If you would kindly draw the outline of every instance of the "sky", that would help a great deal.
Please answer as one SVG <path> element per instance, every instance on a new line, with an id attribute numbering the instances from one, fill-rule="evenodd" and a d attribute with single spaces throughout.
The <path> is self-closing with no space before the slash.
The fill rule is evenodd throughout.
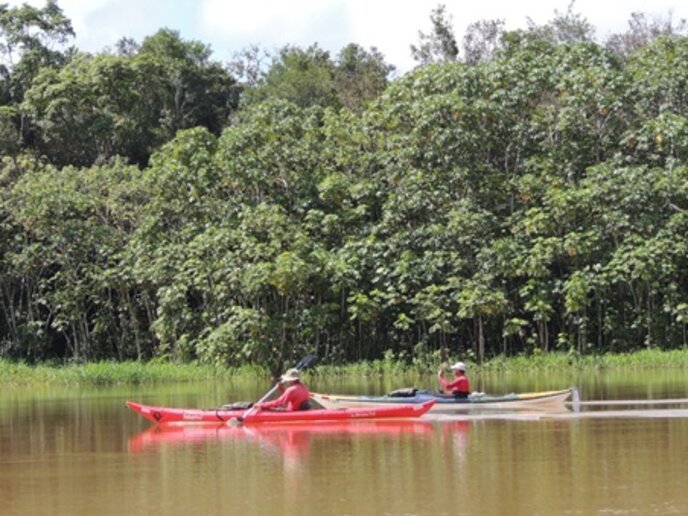
<path id="1" fill-rule="evenodd" d="M 376 47 L 401 74 L 414 67 L 409 46 L 418 42 L 418 31 L 430 32 L 430 12 L 442 2 L 452 17 L 457 39 L 461 40 L 465 28 L 476 20 L 503 19 L 507 29 L 526 28 L 528 18 L 540 25 L 553 19 L 555 11 L 565 13 L 571 0 L 485 0 L 481 1 L 453 0 L 58 0 L 58 4 L 72 23 L 77 36 L 72 43 L 82 51 L 97 52 L 113 46 L 123 36 L 139 41 L 164 27 L 177 30 L 184 40 L 197 40 L 210 45 L 215 61 L 227 62 L 237 52 L 255 43 L 273 52 L 287 44 L 305 47 L 315 43 L 335 56 L 347 44 L 356 43 L 365 48 Z M 586 18 L 597 29 L 597 38 L 602 41 L 611 33 L 626 32 L 631 13 L 640 11 L 651 17 L 666 17 L 671 13 L 675 22 L 688 17 L 688 2 L 680 0 L 576 0 L 573 10 Z M 25 3 L 38 7 L 45 6 L 45 0 L 0 0 L 13 6 Z"/>

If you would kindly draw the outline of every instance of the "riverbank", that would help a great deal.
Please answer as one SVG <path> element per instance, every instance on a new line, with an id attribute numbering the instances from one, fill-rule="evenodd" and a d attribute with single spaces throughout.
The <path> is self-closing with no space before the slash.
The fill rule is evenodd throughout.
<path id="1" fill-rule="evenodd" d="M 0 359 L 0 385 L 15 386 L 44 384 L 49 385 L 104 385 L 158 383 L 179 383 L 247 378 L 264 378 L 269 375 L 267 368 L 255 365 L 229 368 L 199 364 L 177 364 L 158 362 L 141 363 L 137 362 L 101 362 L 77 365 L 73 364 L 61 365 L 49 364 L 29 365 Z M 626 353 L 609 353 L 594 355 L 582 355 L 562 353 L 535 354 L 527 356 L 505 357 L 496 357 L 486 361 L 481 365 L 466 359 L 464 361 L 472 373 L 513 372 L 562 372 L 597 370 L 688 368 L 688 349 L 665 351 L 653 349 Z M 344 365 L 319 365 L 308 372 L 308 376 L 383 377 L 387 375 L 422 374 L 433 374 L 440 364 L 432 360 L 409 362 L 389 355 L 384 359 Z"/>

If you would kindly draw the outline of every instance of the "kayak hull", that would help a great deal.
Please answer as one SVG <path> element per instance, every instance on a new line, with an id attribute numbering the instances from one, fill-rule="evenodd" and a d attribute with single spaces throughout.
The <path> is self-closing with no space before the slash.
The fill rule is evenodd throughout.
<path id="1" fill-rule="evenodd" d="M 308 410 L 302 411 L 261 411 L 253 412 L 243 420 L 243 424 L 252 424 L 321 422 L 405 418 L 417 418 L 428 412 L 435 402 L 429 399 L 426 403 L 388 405 L 380 407 L 366 407 L 353 409 L 345 408 Z M 174 408 L 153 406 L 127 401 L 127 406 L 147 419 L 161 425 L 168 424 L 208 423 L 217 425 L 244 416 L 246 410 L 208 409 Z"/>
<path id="2" fill-rule="evenodd" d="M 382 407 L 394 404 L 421 404 L 431 400 L 436 402 L 431 406 L 430 411 L 436 412 L 468 411 L 498 409 L 534 409 L 549 410 L 565 408 L 566 402 L 569 398 L 577 396 L 577 389 L 573 387 L 563 390 L 501 395 L 499 396 L 474 393 L 467 398 L 457 398 L 430 391 L 417 391 L 413 396 L 354 396 L 311 393 L 312 399 L 322 406 L 329 409 L 344 408 Z"/>

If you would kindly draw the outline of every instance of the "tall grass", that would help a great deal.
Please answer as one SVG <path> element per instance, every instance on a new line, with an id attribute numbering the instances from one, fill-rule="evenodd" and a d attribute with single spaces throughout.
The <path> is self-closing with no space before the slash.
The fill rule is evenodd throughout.
<path id="1" fill-rule="evenodd" d="M 535 372 L 539 371 L 562 372 L 586 370 L 688 368 L 688 349 L 684 349 L 665 351 L 657 349 L 648 349 L 629 353 L 609 353 L 590 355 L 581 355 L 577 353 L 552 352 L 548 353 L 537 353 L 511 357 L 499 356 L 489 359 L 480 364 L 470 358 L 457 356 L 442 364 L 436 357 L 429 357 L 424 361 L 415 360 L 410 362 L 388 355 L 384 359 L 345 365 L 327 365 L 318 367 L 316 374 L 340 376 L 352 376 L 367 377 L 406 373 L 433 374 L 441 367 L 446 368 L 454 361 L 463 360 L 471 372 Z"/>
<path id="2" fill-rule="evenodd" d="M 193 382 L 265 375 L 268 371 L 258 366 L 245 366 L 238 368 L 226 368 L 207 365 L 189 364 L 125 362 L 102 362 L 83 364 L 54 365 L 40 364 L 34 366 L 0 359 L 0 384 L 9 385 L 43 384 L 68 385 L 101 385 Z"/>
<path id="3" fill-rule="evenodd" d="M 576 353 L 539 353 L 509 357 L 495 357 L 479 364 L 469 358 L 457 356 L 443 365 L 434 355 L 422 360 L 416 359 L 409 361 L 388 352 L 383 359 L 344 365 L 320 364 L 307 373 L 313 376 L 380 377 L 407 374 L 433 374 L 441 367 L 446 367 L 455 360 L 464 360 L 471 372 L 564 372 L 588 370 L 600 370 L 688 368 L 688 349 L 666 351 L 650 349 L 629 353 L 609 353 L 594 355 L 580 355 Z M 0 385 L 82 385 L 89 386 L 127 384 L 196 382 L 242 378 L 264 378 L 270 375 L 267 368 L 255 365 L 230 368 L 198 364 L 178 364 L 159 362 L 142 363 L 138 362 L 104 362 L 62 365 L 48 364 L 30 365 L 0 359 Z"/>

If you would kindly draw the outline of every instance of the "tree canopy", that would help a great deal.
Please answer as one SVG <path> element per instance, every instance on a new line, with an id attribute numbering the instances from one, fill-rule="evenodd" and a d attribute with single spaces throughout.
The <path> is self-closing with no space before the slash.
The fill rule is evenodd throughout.
<path id="1" fill-rule="evenodd" d="M 685 346 L 688 315 L 688 101 L 688 37 L 665 33 L 623 53 L 590 39 L 584 22 L 569 11 L 559 26 L 500 33 L 498 23 L 480 25 L 490 33 L 472 40 L 472 56 L 430 63 L 395 79 L 380 52 L 351 44 L 333 59 L 323 49 L 284 47 L 270 68 L 237 78 L 212 58 L 208 47 L 165 29 L 139 43 L 123 39 L 115 52 L 65 54 L 64 64 L 48 63 L 37 71 L 20 103 L 7 101 L 0 109 L 0 134 L 4 134 L 0 175 L 0 355 L 28 360 L 163 359 L 227 364 L 267 362 L 277 366 L 307 351 L 332 362 L 377 358 L 390 353 L 408 360 L 426 360 L 453 354 L 476 358 L 557 350 L 577 353 Z"/>

